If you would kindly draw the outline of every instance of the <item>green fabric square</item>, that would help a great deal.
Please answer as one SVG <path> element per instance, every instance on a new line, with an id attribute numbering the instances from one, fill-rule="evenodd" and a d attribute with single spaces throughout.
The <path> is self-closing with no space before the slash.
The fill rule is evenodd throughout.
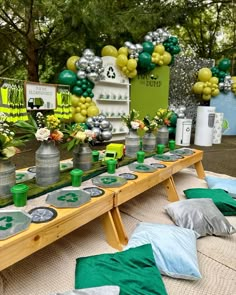
<path id="1" fill-rule="evenodd" d="M 138 295 L 149 295 L 153 294 L 162 295 L 167 295 L 167 293 L 159 271 L 156 266 L 152 249 L 151 244 L 147 244 L 142 246 L 115 253 L 107 254 L 102 254 L 93 256 L 77 258 L 76 262 L 75 281 L 75 288 L 77 289 L 95 287 L 107 285 L 115 285 L 120 286 L 120 295 L 129 295 L 133 294 Z"/>
<path id="2" fill-rule="evenodd" d="M 226 192 L 222 189 L 218 189 L 200 188 L 194 188 L 185 190 L 184 191 L 185 194 L 188 199 L 203 198 L 208 198 L 212 199 L 217 208 L 221 211 L 223 215 L 228 216 L 236 215 L 236 200 L 235 200 Z"/>

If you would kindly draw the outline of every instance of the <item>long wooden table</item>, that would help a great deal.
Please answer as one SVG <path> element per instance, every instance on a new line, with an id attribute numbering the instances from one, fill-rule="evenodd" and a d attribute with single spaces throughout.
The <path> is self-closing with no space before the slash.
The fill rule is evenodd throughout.
<path id="1" fill-rule="evenodd" d="M 166 190 L 168 201 L 178 201 L 178 196 L 172 175 L 187 167 L 194 165 L 199 178 L 204 178 L 205 174 L 202 164 L 203 152 L 196 149 L 194 154 L 186 157 L 175 162 L 164 163 L 167 167 L 156 171 L 152 173 L 139 173 L 135 172 L 138 176 L 136 180 L 129 181 L 123 186 L 116 188 L 103 189 L 106 193 L 98 198 L 92 198 L 91 201 L 77 208 L 65 208 L 61 209 L 57 208 L 57 217 L 50 222 L 37 224 L 31 223 L 28 229 L 14 236 L 0 242 L 0 271 L 15 263 L 59 239 L 69 233 L 100 216 L 102 221 L 107 242 L 113 247 L 119 250 L 127 243 L 128 239 L 120 214 L 119 207 L 123 203 L 128 201 L 143 192 L 156 185 L 162 183 Z"/>

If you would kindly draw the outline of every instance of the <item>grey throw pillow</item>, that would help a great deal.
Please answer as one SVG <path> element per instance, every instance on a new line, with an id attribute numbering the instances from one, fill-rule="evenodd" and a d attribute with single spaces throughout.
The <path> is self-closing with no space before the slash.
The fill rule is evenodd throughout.
<path id="1" fill-rule="evenodd" d="M 206 199 L 191 199 L 179 201 L 170 204 L 165 207 L 165 209 L 168 214 L 174 222 L 177 225 L 181 227 L 191 229 L 197 232 L 201 236 L 211 235 L 222 236 L 226 236 L 232 234 L 236 232 L 235 228 L 231 225 L 228 221 L 215 205 L 212 199 Z"/>
<path id="2" fill-rule="evenodd" d="M 102 287 L 87 288 L 83 289 L 79 289 L 63 292 L 65 293 L 61 293 L 51 294 L 54 295 L 119 295 L 120 293 L 120 287 L 118 286 L 100 286 Z"/>

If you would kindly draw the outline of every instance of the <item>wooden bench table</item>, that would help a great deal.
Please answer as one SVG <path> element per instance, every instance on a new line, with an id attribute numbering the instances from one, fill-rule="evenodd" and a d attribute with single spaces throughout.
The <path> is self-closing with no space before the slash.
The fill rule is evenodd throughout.
<path id="1" fill-rule="evenodd" d="M 57 214 L 58 214 L 56 218 L 46 223 L 31 223 L 28 229 L 5 240 L 0 240 L 0 271 L 35 252 L 50 244 L 76 229 L 100 216 L 104 226 L 106 238 L 109 244 L 116 249 L 121 249 L 120 243 L 116 229 L 112 219 L 111 211 L 113 207 L 114 199 L 114 194 L 112 191 L 104 190 L 105 194 L 98 198 L 93 198 L 87 203 L 77 208 L 56 208 Z"/>

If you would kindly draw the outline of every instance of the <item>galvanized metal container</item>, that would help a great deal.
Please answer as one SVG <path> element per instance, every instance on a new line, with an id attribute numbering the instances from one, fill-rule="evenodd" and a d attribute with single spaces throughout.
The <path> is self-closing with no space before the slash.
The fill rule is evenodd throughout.
<path id="1" fill-rule="evenodd" d="M 10 188 L 15 185 L 16 181 L 15 166 L 11 161 L 12 160 L 8 159 L 4 160 L 0 159 L 0 199 L 9 198 L 9 196 L 11 196 Z"/>
<path id="2" fill-rule="evenodd" d="M 139 151 L 140 147 L 140 138 L 137 133 L 138 132 L 130 130 L 128 135 L 125 138 L 125 152 L 126 156 L 134 158 L 136 158 L 136 153 Z"/>
<path id="3" fill-rule="evenodd" d="M 76 168 L 80 169 L 84 171 L 90 170 L 92 166 L 93 159 L 92 158 L 92 151 L 88 143 L 83 143 L 85 144 L 80 144 L 73 149 L 73 167 Z"/>
<path id="4" fill-rule="evenodd" d="M 36 183 L 40 186 L 47 186 L 56 182 L 60 179 L 60 153 L 54 141 L 43 141 L 40 146 L 36 152 L 35 161 L 36 159 Z"/>

